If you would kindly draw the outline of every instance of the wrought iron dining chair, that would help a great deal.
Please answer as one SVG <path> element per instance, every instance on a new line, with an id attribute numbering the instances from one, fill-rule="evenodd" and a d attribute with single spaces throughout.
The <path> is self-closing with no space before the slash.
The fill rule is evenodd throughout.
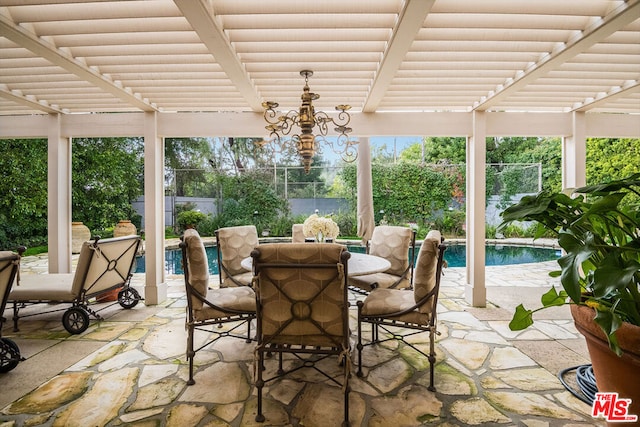
<path id="1" fill-rule="evenodd" d="M 242 260 L 250 256 L 252 250 L 259 244 L 257 230 L 254 225 L 248 225 L 244 226 L 238 226 L 221 228 L 215 231 L 217 246 L 217 256 L 219 271 L 220 287 L 251 286 L 252 272 L 244 269 L 241 265 Z"/>
<path id="2" fill-rule="evenodd" d="M 366 253 L 384 258 L 391 262 L 391 267 L 384 272 L 354 277 L 349 278 L 349 284 L 353 290 L 362 293 L 367 293 L 376 288 L 386 288 L 399 289 L 411 287 L 414 267 L 415 245 L 416 231 L 408 227 L 383 225 L 375 227 L 367 247 Z"/>
<path id="3" fill-rule="evenodd" d="M 350 354 L 348 300 L 347 293 L 347 264 L 350 254 L 344 245 L 330 243 L 294 243 L 290 244 L 263 244 L 253 251 L 254 286 L 257 300 L 257 341 L 255 365 L 257 395 L 258 401 L 256 421 L 265 422 L 262 403 L 262 392 L 265 384 L 303 368 L 312 368 L 342 388 L 344 395 L 344 425 L 348 425 L 349 415 L 349 398 Z M 272 377 L 264 378 L 265 366 L 265 354 L 273 354 L 278 356 L 278 370 Z M 342 369 L 337 371 L 322 370 L 322 361 L 331 356 L 337 356 Z M 295 358 L 285 372 L 283 364 L 283 353 L 292 354 Z"/>
<path id="4" fill-rule="evenodd" d="M 186 354 L 189 365 L 189 378 L 187 385 L 195 384 L 193 377 L 194 359 L 197 352 L 223 337 L 227 336 L 244 339 L 247 343 L 251 343 L 251 322 L 256 316 L 255 292 L 249 286 L 209 289 L 209 272 L 207 256 L 203 243 L 196 229 L 187 229 L 182 237 L 180 245 L 181 249 L 187 300 L 186 328 L 188 333 Z M 204 343 L 200 344 L 195 348 L 195 331 L 202 331 L 208 333 Z M 239 330 L 246 325 L 246 336 L 240 335 Z M 236 323 L 226 329 L 221 326 L 227 323 Z"/>
<path id="5" fill-rule="evenodd" d="M 413 290 L 376 288 L 362 301 L 357 301 L 358 313 L 357 317 L 358 339 L 358 366 L 357 375 L 362 377 L 362 351 L 365 346 L 377 344 L 395 339 L 400 340 L 426 357 L 430 364 L 430 381 L 429 390 L 434 391 L 435 339 L 437 332 L 437 309 L 440 281 L 444 264 L 444 254 L 446 247 L 439 231 L 431 230 L 420 247 L 416 265 Z M 423 332 L 429 332 L 429 355 L 423 352 L 407 338 Z M 363 344 L 362 322 L 371 323 L 371 342 Z M 384 331 L 384 335 L 380 336 L 380 329 Z"/>

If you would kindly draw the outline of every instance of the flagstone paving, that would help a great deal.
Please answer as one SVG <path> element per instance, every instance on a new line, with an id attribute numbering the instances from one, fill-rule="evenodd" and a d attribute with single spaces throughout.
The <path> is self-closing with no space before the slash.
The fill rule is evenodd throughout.
<path id="1" fill-rule="evenodd" d="M 8 373 L 0 374 L 0 427 L 45 426 L 310 426 L 338 426 L 342 419 L 342 389 L 305 369 L 265 387 L 264 413 L 267 419 L 263 425 L 254 421 L 257 403 L 253 377 L 253 344 L 227 337 L 200 351 L 195 358 L 195 384 L 187 387 L 188 369 L 185 359 L 186 333 L 184 326 L 185 306 L 183 276 L 171 276 L 167 279 L 169 299 L 158 306 L 146 306 L 142 303 L 131 310 L 122 310 L 117 304 L 102 311 L 105 321 L 92 321 L 88 330 L 79 335 L 69 335 L 60 323 L 61 313 L 21 319 L 20 332 L 12 333 L 10 309 L 4 314 L 8 321 L 1 335 L 15 340 L 26 360 Z M 556 266 L 554 262 L 515 266 L 487 268 L 487 308 L 472 308 L 464 301 L 464 268 L 446 268 L 442 282 L 435 380 L 437 392 L 429 392 L 429 363 L 410 347 L 393 342 L 363 349 L 364 377 L 351 377 L 350 419 L 353 426 L 475 426 L 480 425 L 545 427 L 604 426 L 603 422 L 590 417 L 590 407 L 566 390 L 556 376 L 558 369 L 588 363 L 586 347 L 566 311 L 557 310 L 526 331 L 514 332 L 507 327 L 513 309 L 520 301 L 506 296 L 540 296 L 553 281 L 547 273 Z M 21 273 L 42 273 L 46 258 L 25 257 Z M 135 274 L 132 283 L 143 288 L 143 275 Z M 428 337 L 425 333 L 415 343 L 428 347 Z M 355 309 L 352 313 L 352 331 L 355 327 Z"/>

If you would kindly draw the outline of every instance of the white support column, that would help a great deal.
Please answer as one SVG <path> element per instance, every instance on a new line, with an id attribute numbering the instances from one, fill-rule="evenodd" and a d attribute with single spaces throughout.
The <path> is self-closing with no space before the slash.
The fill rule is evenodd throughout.
<path id="1" fill-rule="evenodd" d="M 71 140 L 61 136 L 61 122 L 59 114 L 49 114 L 48 119 L 48 173 L 47 177 L 48 197 L 48 273 L 70 273 L 72 267 L 71 258 L 71 200 L 72 196 L 71 185 L 72 174 L 71 169 Z"/>
<path id="2" fill-rule="evenodd" d="M 145 287 L 144 291 L 145 305 L 156 305 L 167 299 L 167 289 L 164 266 L 165 259 L 164 236 L 164 140 L 158 136 L 157 121 L 157 112 L 145 112 L 144 123 L 144 153 L 145 233 Z"/>
<path id="3" fill-rule="evenodd" d="M 572 123 L 572 135 L 563 137 L 562 142 L 562 190 L 578 188 L 586 185 L 586 118 L 584 112 L 574 112 Z"/>
<path id="4" fill-rule="evenodd" d="M 466 220 L 466 263 L 467 283 L 465 291 L 465 300 L 475 307 L 486 307 L 485 264 L 485 191 L 486 185 L 485 181 L 486 167 L 486 117 L 484 112 L 474 111 L 473 116 L 473 135 L 467 139 L 466 160 L 466 189 L 467 197 Z"/>

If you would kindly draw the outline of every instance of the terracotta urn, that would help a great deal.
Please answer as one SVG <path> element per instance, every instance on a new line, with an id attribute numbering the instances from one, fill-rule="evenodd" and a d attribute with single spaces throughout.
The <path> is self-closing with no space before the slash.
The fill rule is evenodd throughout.
<path id="1" fill-rule="evenodd" d="M 129 220 L 120 220 L 114 229 L 114 234 L 113 232 L 114 237 L 119 237 L 133 235 L 137 234 L 137 229 L 135 225 Z"/>
<path id="2" fill-rule="evenodd" d="M 72 234 L 72 253 L 76 254 L 80 253 L 81 248 L 84 242 L 91 240 L 91 234 L 89 228 L 81 222 L 72 222 L 71 230 Z"/>

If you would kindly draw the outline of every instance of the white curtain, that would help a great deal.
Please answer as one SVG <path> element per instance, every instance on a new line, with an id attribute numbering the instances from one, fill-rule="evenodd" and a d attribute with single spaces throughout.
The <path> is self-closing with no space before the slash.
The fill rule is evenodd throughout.
<path id="1" fill-rule="evenodd" d="M 357 176 L 357 233 L 362 239 L 363 243 L 369 242 L 375 226 L 372 187 L 371 156 L 370 144 L 368 138 L 359 138 L 358 151 Z"/>

